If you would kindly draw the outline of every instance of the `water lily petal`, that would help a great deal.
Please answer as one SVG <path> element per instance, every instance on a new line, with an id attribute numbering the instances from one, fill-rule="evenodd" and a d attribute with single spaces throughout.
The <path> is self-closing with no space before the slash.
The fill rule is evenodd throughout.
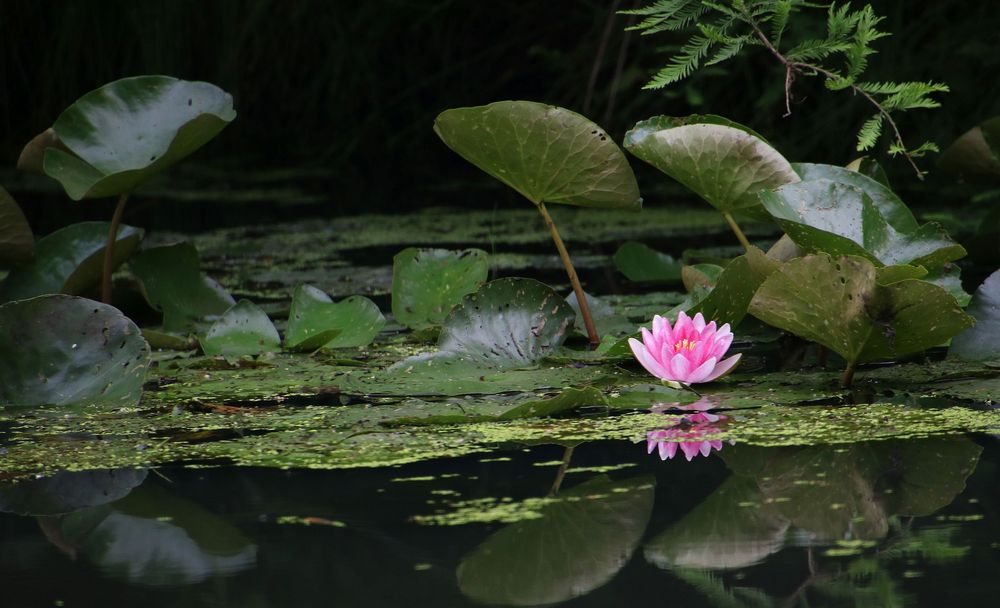
<path id="1" fill-rule="evenodd" d="M 669 363 L 670 379 L 685 383 L 689 383 L 690 364 L 685 354 L 679 353 L 671 358 Z"/>
<path id="2" fill-rule="evenodd" d="M 721 358 L 728 350 L 732 342 L 734 337 L 732 333 L 729 333 L 721 336 L 717 333 L 716 335 L 711 353 L 714 357 Z"/>
<path id="3" fill-rule="evenodd" d="M 680 442 L 680 447 L 684 454 L 686 458 L 690 463 L 694 456 L 698 454 L 700 447 L 700 442 Z"/>
<path id="4" fill-rule="evenodd" d="M 703 441 L 700 445 L 700 451 L 702 455 L 707 457 L 710 454 L 712 447 L 711 443 L 708 441 Z"/>
<path id="5" fill-rule="evenodd" d="M 706 323 L 702 313 L 698 312 L 694 317 L 692 321 L 692 325 L 696 332 L 700 334 L 705 327 Z"/>
<path id="6" fill-rule="evenodd" d="M 729 373 L 734 368 L 741 358 L 742 354 L 737 354 L 724 360 L 723 360 L 717 364 L 715 368 L 709 376 L 703 380 L 707 382 L 713 381 Z"/>
<path id="7" fill-rule="evenodd" d="M 640 363 L 648 372 L 657 377 L 663 379 L 672 379 L 663 366 L 648 352 L 643 344 L 634 338 L 630 338 L 628 342 L 633 354 Z"/>
<path id="8" fill-rule="evenodd" d="M 688 339 L 692 338 L 692 324 L 690 319 L 684 311 L 680 311 L 677 318 L 676 322 L 674 323 L 672 341 L 679 341 L 683 339 Z"/>
<path id="9" fill-rule="evenodd" d="M 702 382 L 711 375 L 716 367 L 718 360 L 716 357 L 710 357 L 689 374 L 688 381 L 690 383 L 697 383 Z"/>
<path id="10" fill-rule="evenodd" d="M 642 341 L 648 352 L 652 353 L 656 353 L 660 352 L 660 344 L 655 335 L 645 328 L 640 328 L 640 330 Z"/>

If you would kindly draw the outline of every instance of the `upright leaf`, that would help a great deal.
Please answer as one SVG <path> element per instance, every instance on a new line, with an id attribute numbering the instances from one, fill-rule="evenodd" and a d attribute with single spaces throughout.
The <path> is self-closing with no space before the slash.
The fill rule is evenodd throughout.
<path id="1" fill-rule="evenodd" d="M 321 348 L 341 348 L 366 346 L 371 343 L 385 325 L 385 319 L 377 305 L 366 297 L 352 296 L 336 303 L 320 289 L 307 285 L 301 285 L 294 290 L 285 339 L 286 348 L 293 350 L 315 350 Z"/>
<path id="2" fill-rule="evenodd" d="M 475 291 L 488 278 L 489 266 L 487 252 L 477 249 L 455 251 L 440 249 L 420 249 L 411 247 L 399 252 L 393 259 L 392 311 L 396 321 L 411 328 L 420 329 L 441 324 L 454 306 L 458 304 L 464 296 Z"/>
<path id="3" fill-rule="evenodd" d="M 221 355 L 235 357 L 260 354 L 266 352 L 275 352 L 280 350 L 280 337 L 272 322 L 260 307 L 248 300 L 240 300 L 220 317 L 199 340 L 204 353 L 209 356 Z"/>
<path id="4" fill-rule="evenodd" d="M 916 219 L 911 211 L 895 193 L 883 183 L 859 171 L 833 165 L 806 163 L 793 163 L 792 166 L 804 182 L 825 179 L 838 183 L 853 186 L 866 193 L 887 223 L 901 232 L 911 232 L 919 227 Z M 859 169 L 865 166 L 859 162 Z"/>
<path id="5" fill-rule="evenodd" d="M 1000 269 L 986 279 L 973 296 L 967 311 L 977 321 L 974 326 L 957 335 L 952 341 L 949 355 L 969 360 L 981 360 L 1000 359 Z"/>
<path id="6" fill-rule="evenodd" d="M 35 243 L 32 232 L 22 211 L 11 195 L 0 186 L 0 268 L 29 262 L 33 259 Z"/>
<path id="7" fill-rule="evenodd" d="M 993 181 L 1000 179 L 1000 115 L 989 119 L 965 133 L 954 142 L 943 152 L 938 161 L 940 167 L 961 179 Z"/>
<path id="8" fill-rule="evenodd" d="M 533 203 L 556 203 L 590 207 L 639 209 L 642 202 L 634 175 L 622 151 L 601 128 L 583 116 L 563 108 L 527 101 L 502 101 L 483 106 L 452 109 L 441 113 L 435 121 L 434 130 L 448 147 L 490 175 L 516 190 Z"/>

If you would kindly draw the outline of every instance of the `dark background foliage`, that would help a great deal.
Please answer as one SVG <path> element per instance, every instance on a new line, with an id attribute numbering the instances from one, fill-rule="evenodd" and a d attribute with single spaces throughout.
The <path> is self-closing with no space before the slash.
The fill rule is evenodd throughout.
<path id="1" fill-rule="evenodd" d="M 239 117 L 217 140 L 146 189 L 125 219 L 140 225 L 201 229 L 216 225 L 364 211 L 410 210 L 436 204 L 491 206 L 514 196 L 447 150 L 430 129 L 435 115 L 446 108 L 507 99 L 532 99 L 569 107 L 601 123 L 618 141 L 635 121 L 657 114 L 720 113 L 764 133 L 789 159 L 843 164 L 855 157 L 853 133 L 871 112 L 847 92 L 824 92 L 819 80 L 797 82 L 792 117 L 783 118 L 783 71 L 759 48 L 723 68 L 708 69 L 669 90 L 645 91 L 640 88 L 684 37 L 640 36 L 623 31 L 630 19 L 613 11 L 645 4 L 634 0 L 565 0 L 556 2 L 449 0 L 0 0 L 0 182 L 13 192 L 42 234 L 72 219 L 108 216 L 104 203 L 68 203 L 50 183 L 17 174 L 12 167 L 23 144 L 54 121 L 60 111 L 85 92 L 120 77 L 153 72 L 213 82 L 233 94 Z M 870 79 L 937 80 L 952 86 L 940 110 L 910 112 L 901 125 L 914 143 L 927 138 L 944 145 L 981 120 L 1000 113 L 1000 14 L 990 2 L 885 0 L 872 3 L 892 37 L 878 42 L 869 70 Z M 929 200 L 937 175 L 920 185 L 903 162 L 880 155 L 896 186 L 918 203 Z M 648 205 L 681 194 L 632 158 Z M 823 14 L 794 26 L 804 35 L 823 27 Z"/>

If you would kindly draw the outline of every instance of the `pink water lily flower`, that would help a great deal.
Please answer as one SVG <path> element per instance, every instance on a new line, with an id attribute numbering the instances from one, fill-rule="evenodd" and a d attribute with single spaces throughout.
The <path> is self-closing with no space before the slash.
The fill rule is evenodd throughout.
<path id="1" fill-rule="evenodd" d="M 675 425 L 667 428 L 647 432 L 647 453 L 658 451 L 661 460 L 671 459 L 680 451 L 689 462 L 698 455 L 707 456 L 714 450 L 721 450 L 723 446 L 722 440 L 708 439 L 706 437 L 717 434 L 720 430 L 719 425 L 726 423 L 727 419 L 726 415 L 716 414 L 703 410 L 713 408 L 718 405 L 704 398 L 690 405 L 671 404 L 672 409 L 690 410 L 694 413 L 682 415 Z M 736 442 L 729 440 L 731 445 Z"/>
<path id="2" fill-rule="evenodd" d="M 651 332 L 645 328 L 641 328 L 642 342 L 633 338 L 629 339 L 630 346 L 635 356 L 647 371 L 664 381 L 686 385 L 713 381 L 730 372 L 741 358 L 740 353 L 722 360 L 734 337 L 728 323 L 717 329 L 715 321 L 706 324 L 702 313 L 696 313 L 692 320 L 682 310 L 673 326 L 664 318 L 658 315 L 654 316 Z"/>

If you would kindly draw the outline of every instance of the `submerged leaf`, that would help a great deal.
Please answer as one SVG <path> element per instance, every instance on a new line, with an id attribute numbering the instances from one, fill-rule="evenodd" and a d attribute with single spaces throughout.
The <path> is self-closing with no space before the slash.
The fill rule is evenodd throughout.
<path id="1" fill-rule="evenodd" d="M 642 201 L 634 175 L 622 151 L 599 126 L 579 114 L 559 107 L 528 101 L 501 101 L 484 106 L 450 109 L 440 114 L 435 121 L 434 130 L 446 145 L 477 167 L 516 190 L 533 203 L 554 203 L 603 208 L 640 208 Z"/>
<path id="2" fill-rule="evenodd" d="M 241 300 L 220 317 L 199 340 L 202 349 L 207 356 L 221 355 L 231 357 L 260 354 L 266 352 L 274 352 L 280 350 L 280 337 L 272 322 L 260 307 L 248 300 Z"/>
<path id="3" fill-rule="evenodd" d="M 478 249 L 456 251 L 441 249 L 420 249 L 411 247 L 399 252 L 393 259 L 392 312 L 397 322 L 413 329 L 420 329 L 441 324 L 455 305 L 466 295 L 475 291 L 488 278 L 489 264 L 486 252 Z"/>
<path id="4" fill-rule="evenodd" d="M 367 298 L 360 296 L 352 296 L 336 303 L 323 291 L 310 285 L 301 285 L 294 290 L 285 338 L 285 347 L 291 350 L 309 351 L 321 348 L 342 348 L 366 346 L 371 343 L 385 325 L 386 320 L 376 304 Z"/>
<path id="5" fill-rule="evenodd" d="M 133 407 L 139 402 L 150 356 L 149 347 L 135 324 L 113 307 L 83 298 L 63 295 L 45 295 L 30 299 L 14 301 L 0 306 L 0 349 L 4 362 L 0 369 L 0 405 L 34 406 L 45 405 L 107 404 L 119 407 Z"/>

